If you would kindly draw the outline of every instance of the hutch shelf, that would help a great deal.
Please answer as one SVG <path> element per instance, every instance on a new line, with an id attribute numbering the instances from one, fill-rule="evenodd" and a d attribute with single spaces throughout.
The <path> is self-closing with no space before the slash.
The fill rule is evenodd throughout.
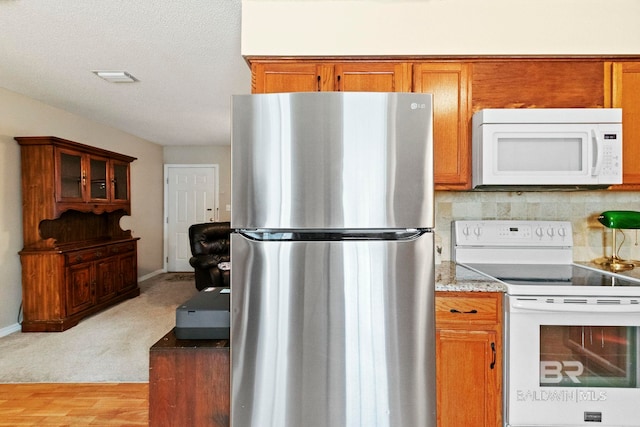
<path id="1" fill-rule="evenodd" d="M 44 332 L 63 331 L 75 325 L 83 318 L 118 302 L 139 295 L 137 279 L 137 238 L 132 237 L 130 230 L 121 230 L 120 219 L 130 213 L 130 164 L 136 158 L 51 136 L 14 138 L 21 147 L 23 230 L 24 247 L 19 253 L 22 266 L 23 332 Z"/>

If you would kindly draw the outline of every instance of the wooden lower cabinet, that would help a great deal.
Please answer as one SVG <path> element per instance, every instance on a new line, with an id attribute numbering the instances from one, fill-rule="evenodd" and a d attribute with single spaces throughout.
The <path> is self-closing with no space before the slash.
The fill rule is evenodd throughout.
<path id="1" fill-rule="evenodd" d="M 140 295 L 137 280 L 137 238 L 124 241 L 97 243 L 89 247 L 33 251 L 21 250 L 23 297 L 23 313 L 22 332 L 52 332 L 63 331 L 75 325 L 83 318 L 116 303 Z"/>
<path id="2" fill-rule="evenodd" d="M 502 294 L 485 292 L 436 292 L 436 370 L 437 392 L 437 418 L 439 427 L 458 427 L 463 426 L 486 427 L 497 427 L 502 425 Z"/>
<path id="3" fill-rule="evenodd" d="M 66 314 L 70 316 L 92 307 L 95 303 L 94 294 L 95 296 L 95 269 L 91 262 L 67 267 L 66 303 Z M 25 323 L 28 325 L 28 323 L 37 319 L 31 319 Z"/>

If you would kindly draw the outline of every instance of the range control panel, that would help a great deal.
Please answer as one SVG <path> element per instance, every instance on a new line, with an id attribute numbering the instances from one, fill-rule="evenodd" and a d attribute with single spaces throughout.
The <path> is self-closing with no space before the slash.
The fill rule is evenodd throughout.
<path id="1" fill-rule="evenodd" d="M 459 246 L 483 246 L 487 247 L 514 246 L 531 248 L 542 247 L 573 247 L 572 228 L 570 221 L 504 220 L 464 220 L 452 222 L 452 244 Z"/>

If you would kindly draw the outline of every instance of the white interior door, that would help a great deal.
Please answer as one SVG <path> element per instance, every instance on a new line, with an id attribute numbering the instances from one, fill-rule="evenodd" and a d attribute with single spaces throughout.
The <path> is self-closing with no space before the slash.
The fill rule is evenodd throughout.
<path id="1" fill-rule="evenodd" d="M 218 220 L 219 209 L 218 202 L 219 187 L 218 172 L 218 165 L 165 165 L 165 269 L 170 272 L 193 271 L 188 261 L 191 255 L 188 232 L 189 226 L 196 223 L 213 222 Z"/>

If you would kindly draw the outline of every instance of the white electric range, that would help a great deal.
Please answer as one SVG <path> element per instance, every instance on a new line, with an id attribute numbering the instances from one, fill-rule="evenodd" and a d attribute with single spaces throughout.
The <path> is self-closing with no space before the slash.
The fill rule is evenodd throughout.
<path id="1" fill-rule="evenodd" d="M 452 230 L 452 255 L 455 262 L 486 276 L 502 282 L 505 286 L 504 359 L 504 425 L 511 427 L 550 426 L 559 427 L 594 426 L 605 427 L 638 427 L 640 423 L 640 307 L 640 280 L 573 263 L 573 239 L 571 223 L 563 221 L 513 221 L 487 220 L 483 221 L 455 221 Z"/>
<path id="2" fill-rule="evenodd" d="M 485 220 L 483 221 L 454 221 L 452 232 L 452 256 L 454 261 L 481 274 L 503 282 L 508 290 L 509 295 L 609 296 L 640 296 L 640 280 L 617 273 L 609 272 L 573 262 L 573 240 L 571 223 L 566 221 L 519 221 Z"/>

